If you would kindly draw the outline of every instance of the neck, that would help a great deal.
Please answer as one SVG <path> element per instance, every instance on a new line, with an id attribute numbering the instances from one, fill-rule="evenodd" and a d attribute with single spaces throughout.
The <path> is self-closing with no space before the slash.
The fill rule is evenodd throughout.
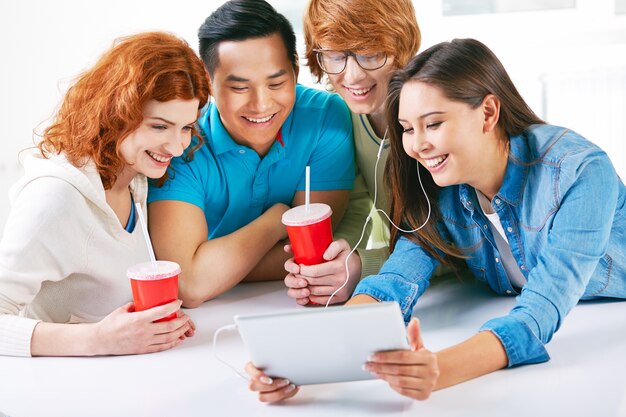
<path id="1" fill-rule="evenodd" d="M 110 189 L 105 191 L 105 193 L 116 194 L 120 194 L 127 193 L 130 184 L 133 179 L 136 175 L 136 173 L 130 167 L 126 165 L 123 170 L 118 176 L 115 182 Z"/>
<path id="2" fill-rule="evenodd" d="M 481 171 L 480 180 L 473 186 L 480 191 L 490 200 L 495 196 L 502 186 L 507 167 L 509 150 L 508 145 L 504 146 L 502 141 L 498 140 L 497 145 L 493 150 L 490 158 L 487 154 L 485 160 L 492 161 Z"/>

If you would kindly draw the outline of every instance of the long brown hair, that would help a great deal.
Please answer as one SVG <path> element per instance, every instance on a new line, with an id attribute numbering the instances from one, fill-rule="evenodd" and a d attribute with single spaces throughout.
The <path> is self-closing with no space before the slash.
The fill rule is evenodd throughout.
<path id="1" fill-rule="evenodd" d="M 531 125 L 544 123 L 523 100 L 498 58 L 482 43 L 473 39 L 456 39 L 450 42 L 440 43 L 424 51 L 412 59 L 404 69 L 395 72 L 390 81 L 386 109 L 390 140 L 390 152 L 386 167 L 385 178 L 387 188 L 391 191 L 390 208 L 392 221 L 413 230 L 423 224 L 428 217 L 428 208 L 417 178 L 418 168 L 427 195 L 432 205 L 431 216 L 427 224 L 416 233 L 407 234 L 391 228 L 391 251 L 399 237 L 403 235 L 420 245 L 431 255 L 442 262 L 449 264 L 453 262 L 449 257 L 464 258 L 463 254 L 449 242 L 445 242 L 438 229 L 441 216 L 437 204 L 440 187 L 436 185 L 429 171 L 405 153 L 402 142 L 402 127 L 398 121 L 400 92 L 407 81 L 419 81 L 438 88 L 448 100 L 465 103 L 474 108 L 478 107 L 489 93 L 496 96 L 501 103 L 498 124 L 508 148 L 510 136 L 518 135 Z"/>
<path id="2" fill-rule="evenodd" d="M 139 127 L 143 119 L 143 108 L 146 102 L 153 100 L 163 102 L 175 99 L 189 100 L 199 99 L 199 112 L 207 101 L 210 94 L 208 76 L 202 62 L 185 41 L 171 34 L 159 32 L 149 32 L 118 39 L 112 48 L 106 52 L 92 68 L 81 74 L 67 92 L 52 124 L 44 131 L 43 139 L 37 146 L 45 157 L 55 154 L 64 153 L 69 161 L 76 166 L 83 165 L 90 159 L 95 163 L 105 188 L 110 190 L 126 163 L 119 153 L 120 144 L 127 136 Z M 187 158 L 203 143 L 201 137 L 194 131 L 199 140 L 198 144 L 187 151 Z M 167 171 L 159 182 L 164 182 L 168 175 Z"/>

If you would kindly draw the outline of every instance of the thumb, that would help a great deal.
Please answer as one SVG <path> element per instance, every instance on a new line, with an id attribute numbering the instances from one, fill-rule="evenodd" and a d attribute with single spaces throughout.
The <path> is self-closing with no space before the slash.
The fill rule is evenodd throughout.
<path id="1" fill-rule="evenodd" d="M 349 249 L 348 245 L 341 241 L 333 241 L 328 247 L 324 253 L 323 257 L 326 261 L 330 261 L 336 259 L 338 255 L 344 251 L 346 247 Z"/>
<path id="2" fill-rule="evenodd" d="M 422 340 L 419 319 L 413 318 L 410 322 L 407 328 L 408 338 L 412 351 L 416 351 L 424 347 L 423 341 Z"/>

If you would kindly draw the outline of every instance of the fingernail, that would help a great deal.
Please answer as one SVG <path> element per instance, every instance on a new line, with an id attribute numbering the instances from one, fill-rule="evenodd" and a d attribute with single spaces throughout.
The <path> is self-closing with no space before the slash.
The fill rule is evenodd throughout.
<path id="1" fill-rule="evenodd" d="M 292 391 L 297 387 L 293 384 L 289 384 L 289 385 L 285 390 L 285 392 L 290 392 Z"/>
<path id="2" fill-rule="evenodd" d="M 290 384 L 290 381 L 286 379 L 282 379 L 284 380 L 279 380 L 277 383 L 277 387 L 283 387 Z"/>
<path id="3" fill-rule="evenodd" d="M 368 362 L 372 362 L 375 361 L 375 355 L 373 354 L 369 356 L 368 356 L 367 360 Z"/>
<path id="4" fill-rule="evenodd" d="M 263 377 L 260 377 L 260 381 L 265 384 L 269 384 L 268 385 L 273 383 L 273 380 L 269 377 L 265 376 L 261 376 Z"/>

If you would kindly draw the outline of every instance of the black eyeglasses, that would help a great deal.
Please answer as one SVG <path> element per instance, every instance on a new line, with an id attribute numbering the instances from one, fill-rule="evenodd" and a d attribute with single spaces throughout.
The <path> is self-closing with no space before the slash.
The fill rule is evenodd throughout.
<path id="1" fill-rule="evenodd" d="M 387 61 L 387 54 L 383 52 L 379 52 L 370 54 L 356 54 L 350 51 L 339 51 L 331 50 L 313 49 L 316 55 L 317 61 L 321 68 L 325 73 L 333 75 L 338 74 L 344 71 L 346 67 L 347 59 L 350 56 L 354 57 L 358 65 L 364 70 L 370 71 L 379 69 L 385 65 Z"/>

